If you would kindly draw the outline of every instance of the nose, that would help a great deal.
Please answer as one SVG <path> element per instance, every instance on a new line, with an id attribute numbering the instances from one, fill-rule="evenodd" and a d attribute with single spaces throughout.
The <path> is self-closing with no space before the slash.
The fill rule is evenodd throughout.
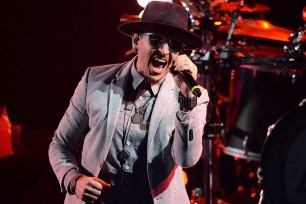
<path id="1" fill-rule="evenodd" d="M 169 54 L 170 53 L 170 49 L 168 43 L 163 43 L 165 44 L 162 44 L 159 48 L 160 51 L 164 54 Z"/>

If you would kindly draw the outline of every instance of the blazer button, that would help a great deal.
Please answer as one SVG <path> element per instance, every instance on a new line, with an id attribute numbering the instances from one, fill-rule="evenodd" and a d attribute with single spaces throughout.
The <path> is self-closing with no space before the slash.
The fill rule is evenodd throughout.
<path id="1" fill-rule="evenodd" d="M 189 131 L 189 138 L 188 136 L 189 141 L 192 141 L 193 139 L 193 130 L 191 128 Z"/>

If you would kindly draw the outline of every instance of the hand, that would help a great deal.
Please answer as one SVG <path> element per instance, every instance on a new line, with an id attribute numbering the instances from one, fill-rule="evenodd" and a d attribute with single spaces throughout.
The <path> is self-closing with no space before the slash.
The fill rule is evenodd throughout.
<path id="1" fill-rule="evenodd" d="M 190 98 L 194 96 L 190 89 L 189 88 L 184 81 L 184 80 L 180 74 L 178 74 L 178 71 L 185 71 L 189 72 L 192 77 L 196 80 L 197 78 L 197 68 L 196 66 L 187 55 L 183 54 L 184 55 L 180 55 L 174 59 L 174 63 L 173 64 L 174 70 L 171 70 L 171 72 L 177 85 L 181 92 L 185 97 L 190 97 Z"/>
<path id="2" fill-rule="evenodd" d="M 105 187 L 110 187 L 111 185 L 100 179 L 96 177 L 88 177 L 84 175 L 79 178 L 78 178 L 76 182 L 75 193 L 77 197 L 78 198 L 86 202 L 91 203 L 92 203 L 98 199 L 98 198 L 101 194 L 102 189 Z"/>

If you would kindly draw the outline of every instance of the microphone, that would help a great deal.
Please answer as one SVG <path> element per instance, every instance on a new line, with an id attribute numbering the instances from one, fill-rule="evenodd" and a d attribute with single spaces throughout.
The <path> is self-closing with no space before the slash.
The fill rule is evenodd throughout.
<path id="1" fill-rule="evenodd" d="M 191 91 L 195 96 L 200 97 L 201 95 L 201 91 L 199 86 L 195 80 L 189 73 L 190 72 L 184 71 L 179 71 L 177 72 L 181 75 L 184 80 L 184 81 Z"/>

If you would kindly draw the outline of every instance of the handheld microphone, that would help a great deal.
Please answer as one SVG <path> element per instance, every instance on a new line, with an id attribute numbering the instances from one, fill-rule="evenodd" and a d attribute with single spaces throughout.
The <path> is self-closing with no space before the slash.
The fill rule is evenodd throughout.
<path id="1" fill-rule="evenodd" d="M 201 95 L 201 91 L 199 86 L 195 80 L 189 73 L 190 72 L 184 71 L 179 71 L 178 73 L 181 75 L 184 80 L 184 81 L 191 91 L 195 96 L 200 97 Z"/>

